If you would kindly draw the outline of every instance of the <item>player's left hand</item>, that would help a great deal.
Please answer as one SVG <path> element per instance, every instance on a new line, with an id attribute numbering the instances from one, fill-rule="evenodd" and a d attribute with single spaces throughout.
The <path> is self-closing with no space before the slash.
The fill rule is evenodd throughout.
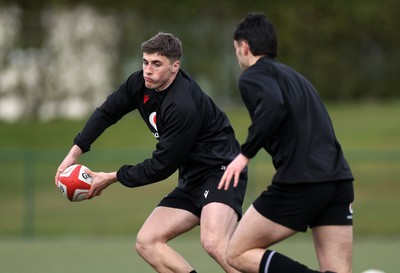
<path id="1" fill-rule="evenodd" d="M 247 165 L 250 159 L 241 154 L 239 154 L 227 167 L 219 183 L 218 188 L 218 189 L 222 189 L 227 190 L 229 187 L 232 180 L 233 178 L 234 182 L 232 186 L 237 187 L 239 180 L 240 175 L 241 173 Z"/>
<path id="2" fill-rule="evenodd" d="M 96 196 L 100 196 L 103 190 L 113 183 L 118 181 L 117 180 L 116 172 L 107 173 L 103 172 L 97 172 L 89 171 L 87 172 L 92 178 L 92 183 L 89 191 L 86 197 L 86 199 L 90 199 Z"/>
<path id="3" fill-rule="evenodd" d="M 61 172 L 62 172 L 68 167 L 78 162 L 78 159 L 82 153 L 82 151 L 77 145 L 73 145 L 68 154 L 64 159 L 57 169 L 54 180 L 56 187 L 57 185 L 58 178 Z"/>

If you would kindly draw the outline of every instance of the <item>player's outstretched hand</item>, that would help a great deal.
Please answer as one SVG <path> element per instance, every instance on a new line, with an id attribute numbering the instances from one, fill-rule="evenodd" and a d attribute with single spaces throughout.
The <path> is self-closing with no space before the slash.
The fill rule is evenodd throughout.
<path id="1" fill-rule="evenodd" d="M 234 182 L 232 186 L 237 187 L 239 180 L 240 175 L 243 170 L 246 166 L 248 164 L 249 160 L 248 158 L 241 154 L 239 154 L 227 167 L 219 183 L 218 188 L 218 189 L 222 189 L 227 190 L 229 187 L 232 180 L 232 178 Z"/>
<path id="2" fill-rule="evenodd" d="M 87 173 L 92 177 L 92 183 L 89 191 L 86 197 L 86 199 L 90 199 L 96 196 L 97 196 L 101 195 L 102 191 L 106 188 L 113 183 L 118 181 L 117 178 L 116 172 L 107 173 L 103 172 L 97 172 L 89 171 L 89 169 Z"/>

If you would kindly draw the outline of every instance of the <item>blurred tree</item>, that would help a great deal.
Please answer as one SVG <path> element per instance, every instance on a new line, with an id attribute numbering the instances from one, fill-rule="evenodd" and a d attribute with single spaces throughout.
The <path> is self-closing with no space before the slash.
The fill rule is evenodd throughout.
<path id="1" fill-rule="evenodd" d="M 10 56 L 18 56 L 20 66 L 25 63 L 30 69 L 30 76 L 32 80 L 36 71 L 47 74 L 51 63 L 59 59 L 58 54 L 66 54 L 48 48 L 51 30 L 45 22 L 51 12 L 63 10 L 73 10 L 81 6 L 90 7 L 99 15 L 110 19 L 112 23 L 102 22 L 97 24 L 99 29 L 108 24 L 111 29 L 104 41 L 104 46 L 100 46 L 102 53 L 116 58 L 116 62 L 111 62 L 106 74 L 112 84 L 102 85 L 104 89 L 114 89 L 132 72 L 141 68 L 140 44 L 159 31 L 172 32 L 182 39 L 184 50 L 182 67 L 194 75 L 208 93 L 222 103 L 234 103 L 238 100 L 237 81 L 240 71 L 235 58 L 232 43 L 232 35 L 235 25 L 250 11 L 263 11 L 274 22 L 278 30 L 280 54 L 278 59 L 300 71 L 313 82 L 326 101 L 400 98 L 400 83 L 398 76 L 400 69 L 399 53 L 400 37 L 395 26 L 400 25 L 400 6 L 397 0 L 353 0 L 321 1 L 317 0 L 299 1 L 224 0 L 218 1 L 205 0 L 201 1 L 187 0 L 154 0 L 150 2 L 142 0 L 95 0 L 78 1 L 74 0 L 38 0 L 14 1 L 4 0 L 0 5 L 0 10 L 11 6 L 19 8 L 17 35 L 12 39 L 14 48 L 7 47 L 3 55 L 1 73 L 11 66 Z M 20 86 L 14 91 L 21 96 L 31 97 L 29 107 L 25 107 L 26 115 L 40 116 L 42 97 L 50 95 L 41 86 L 48 84 L 49 78 L 42 76 L 32 83 L 32 88 L 24 89 Z M 89 44 L 83 51 L 66 41 L 62 50 L 72 52 L 80 61 L 91 52 Z M 85 89 L 83 98 L 88 99 L 96 92 L 108 93 L 112 90 L 89 90 L 90 85 Z M 88 23 L 79 20 L 74 22 L 76 33 Z M 80 62 L 75 62 L 76 68 L 68 65 L 68 70 L 80 71 L 83 67 Z M 0 90 L 0 109 L 4 98 L 5 90 Z M 90 69 L 95 73 L 94 67 L 101 66 L 101 62 Z M 62 93 L 56 96 L 62 98 L 68 95 Z M 0 89 L 4 86 L 0 75 Z M 60 38 L 67 33 L 59 33 Z M 52 24 L 57 25 L 57 19 Z M 32 97 L 32 92 L 38 95 Z"/>

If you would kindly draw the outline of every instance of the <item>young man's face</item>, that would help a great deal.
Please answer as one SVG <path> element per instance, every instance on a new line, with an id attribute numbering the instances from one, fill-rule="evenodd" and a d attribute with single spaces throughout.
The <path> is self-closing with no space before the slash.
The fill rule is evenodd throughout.
<path id="1" fill-rule="evenodd" d="M 161 91 L 168 87 L 172 82 L 175 78 L 180 66 L 179 60 L 172 63 L 167 57 L 159 55 L 158 53 L 143 53 L 143 75 L 145 82 L 145 86 L 150 89 L 155 89 Z"/>

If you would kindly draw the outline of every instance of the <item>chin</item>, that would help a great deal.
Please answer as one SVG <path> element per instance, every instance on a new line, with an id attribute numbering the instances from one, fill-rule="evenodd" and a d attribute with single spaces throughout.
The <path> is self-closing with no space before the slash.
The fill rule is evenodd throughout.
<path id="1" fill-rule="evenodd" d="M 156 88 L 155 85 L 147 82 L 145 82 L 145 87 L 149 89 L 155 89 Z"/>

